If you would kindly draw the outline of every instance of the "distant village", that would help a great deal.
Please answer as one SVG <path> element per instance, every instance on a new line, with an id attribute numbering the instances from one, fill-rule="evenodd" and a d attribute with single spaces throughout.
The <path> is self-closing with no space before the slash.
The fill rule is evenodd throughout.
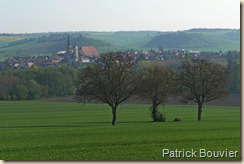
<path id="1" fill-rule="evenodd" d="M 68 34 L 67 41 L 67 45 L 63 48 L 66 50 L 62 50 L 51 56 L 42 56 L 40 55 L 28 57 L 10 57 L 3 62 L 0 62 L 0 70 L 13 70 L 24 69 L 29 68 L 34 66 L 43 67 L 50 66 L 57 67 L 65 64 L 69 66 L 77 67 L 81 65 L 87 65 L 93 63 L 100 54 L 94 46 L 84 46 L 72 45 L 70 42 L 70 38 Z M 161 48 L 157 50 L 153 49 L 149 50 L 128 50 L 124 53 L 128 53 L 133 56 L 136 63 L 141 60 L 152 61 L 161 61 L 180 60 L 184 60 L 193 58 L 197 58 L 200 56 L 209 59 L 220 59 L 222 55 L 222 52 L 208 52 L 192 51 L 181 49 L 183 50 L 178 50 L 174 49 L 170 50 L 165 50 Z"/>

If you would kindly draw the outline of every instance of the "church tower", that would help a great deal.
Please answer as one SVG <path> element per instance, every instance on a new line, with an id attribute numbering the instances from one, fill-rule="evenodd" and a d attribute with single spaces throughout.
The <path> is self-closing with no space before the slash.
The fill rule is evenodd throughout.
<path id="1" fill-rule="evenodd" d="M 68 36 L 66 48 L 66 54 L 69 55 L 70 54 L 70 50 L 72 47 L 70 42 L 70 38 L 68 34 Z"/>
<path id="2" fill-rule="evenodd" d="M 72 54 L 72 47 L 70 41 L 70 36 L 68 35 L 66 47 L 66 53 L 65 58 L 67 62 L 69 62 Z"/>

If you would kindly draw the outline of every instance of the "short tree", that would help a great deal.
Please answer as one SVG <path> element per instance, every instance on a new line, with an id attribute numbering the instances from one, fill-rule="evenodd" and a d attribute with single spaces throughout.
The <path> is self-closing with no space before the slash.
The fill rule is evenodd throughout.
<path id="1" fill-rule="evenodd" d="M 76 82 L 76 89 L 75 93 L 76 97 L 80 102 L 84 102 L 92 100 L 97 100 L 108 104 L 112 109 L 112 125 L 116 125 L 116 114 L 118 105 L 126 100 L 131 97 L 131 96 L 135 91 L 135 84 L 137 80 L 136 76 L 133 73 L 133 69 L 135 66 L 133 62 L 133 58 L 127 54 L 124 54 L 120 52 L 112 52 L 103 54 L 95 61 L 93 65 L 88 66 L 81 70 L 78 74 Z"/>
<path id="2" fill-rule="evenodd" d="M 179 79 L 181 92 L 184 102 L 193 101 L 198 103 L 198 121 L 200 121 L 201 120 L 202 108 L 203 103 L 211 101 L 215 99 L 221 98 L 227 95 L 228 94 L 227 83 L 228 78 L 227 75 L 226 68 L 222 65 L 218 64 L 202 59 L 196 59 L 192 61 L 188 61 L 183 62 L 181 66 L 180 67 Z"/>
<path id="3" fill-rule="evenodd" d="M 137 93 L 140 96 L 151 101 L 151 115 L 154 122 L 157 121 L 165 121 L 165 116 L 163 116 L 163 114 L 158 111 L 158 107 L 160 104 L 164 104 L 168 99 L 168 98 L 176 93 L 176 75 L 174 71 L 160 62 L 156 63 L 147 63 L 139 67 L 139 71 L 142 75 L 142 77 L 138 84 Z"/>

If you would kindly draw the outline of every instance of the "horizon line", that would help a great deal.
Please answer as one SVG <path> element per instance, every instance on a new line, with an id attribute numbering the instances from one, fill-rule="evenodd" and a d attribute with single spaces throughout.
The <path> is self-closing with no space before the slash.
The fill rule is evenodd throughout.
<path id="1" fill-rule="evenodd" d="M 173 30 L 171 31 L 167 30 L 163 31 L 157 30 L 110 30 L 112 31 L 108 30 L 87 30 L 75 31 L 77 30 L 71 31 L 54 31 L 38 32 L 4 32 L 2 33 L 1 31 L 0 35 L 7 34 L 17 35 L 22 34 L 34 34 L 51 33 L 69 33 L 86 32 L 104 32 L 108 33 L 123 32 L 177 32 L 181 31 L 198 30 L 196 29 L 201 30 L 240 30 L 240 28 L 202 28 L 198 27 L 200 28 L 193 28 L 182 30 Z"/>

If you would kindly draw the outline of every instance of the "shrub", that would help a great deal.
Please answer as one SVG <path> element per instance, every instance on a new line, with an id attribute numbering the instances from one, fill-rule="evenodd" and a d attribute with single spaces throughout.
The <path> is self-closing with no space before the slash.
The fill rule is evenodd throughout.
<path id="1" fill-rule="evenodd" d="M 156 113 L 154 117 L 152 113 L 151 116 L 154 122 L 165 122 L 166 121 L 166 117 L 165 114 L 157 110 L 156 109 Z"/>

